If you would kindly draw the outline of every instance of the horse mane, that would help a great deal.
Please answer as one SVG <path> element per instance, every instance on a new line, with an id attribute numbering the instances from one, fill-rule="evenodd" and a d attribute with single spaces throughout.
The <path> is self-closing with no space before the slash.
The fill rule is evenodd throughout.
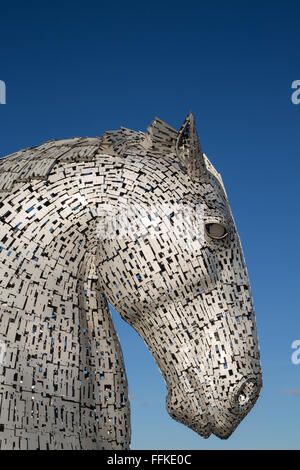
<path id="1" fill-rule="evenodd" d="M 151 154 L 161 155 L 171 151 L 170 144 L 174 147 L 177 135 L 177 131 L 156 118 L 148 129 L 149 133 L 138 132 L 122 127 L 118 130 L 109 131 L 105 131 L 102 137 L 84 137 L 86 138 L 75 137 L 70 139 L 54 140 L 48 141 L 39 146 L 24 149 L 7 156 L 0 159 L 0 193 L 10 193 L 13 191 L 15 184 L 29 182 L 33 180 L 46 180 L 52 169 L 58 163 L 69 162 L 89 162 L 94 161 L 97 154 L 101 154 L 121 156 L 130 147 L 140 148 L 141 147 L 148 151 L 151 146 Z"/>
<path id="2" fill-rule="evenodd" d="M 0 159 L 0 193 L 10 194 L 18 183 L 25 183 L 34 180 L 46 180 L 52 169 L 58 162 L 93 162 L 97 156 L 102 154 L 121 157 L 129 151 L 139 150 L 153 157 L 161 158 L 165 155 L 173 153 L 176 158 L 176 143 L 180 133 L 162 120 L 156 117 L 148 128 L 147 132 L 135 131 L 121 126 L 119 130 L 105 131 L 101 137 L 77 137 L 48 141 L 39 146 L 23 149 Z M 203 154 L 206 168 L 219 182 L 226 193 L 221 176 L 215 169 L 205 154 Z"/>

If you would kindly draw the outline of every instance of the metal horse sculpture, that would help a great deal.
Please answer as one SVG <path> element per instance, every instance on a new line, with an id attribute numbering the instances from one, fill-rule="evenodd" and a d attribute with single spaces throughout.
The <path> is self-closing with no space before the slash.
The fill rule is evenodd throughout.
<path id="1" fill-rule="evenodd" d="M 124 129 L 107 132 L 100 138 L 76 138 L 46 142 L 41 146 L 20 151 L 0 160 L 0 258 L 0 449 L 129 449 L 131 428 L 126 375 L 121 348 L 108 307 L 108 301 L 144 340 L 156 361 L 164 378 L 168 392 L 166 406 L 171 416 L 206 438 L 212 433 L 223 439 L 228 438 L 257 400 L 261 387 L 261 372 L 255 320 L 247 272 L 239 239 L 221 178 L 201 150 L 192 114 L 189 114 L 179 132 L 159 119 L 154 120 L 146 133 Z M 127 232 L 117 217 L 127 216 Z"/>

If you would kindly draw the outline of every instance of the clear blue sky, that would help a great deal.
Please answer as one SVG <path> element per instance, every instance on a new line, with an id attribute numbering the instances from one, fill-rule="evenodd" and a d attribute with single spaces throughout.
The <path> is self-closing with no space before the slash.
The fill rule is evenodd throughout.
<path id="1" fill-rule="evenodd" d="M 132 449 L 183 449 L 300 448 L 300 395 L 284 392 L 300 389 L 300 366 L 291 363 L 291 342 L 300 338 L 299 251 L 300 106 L 291 103 L 291 82 L 300 78 L 299 1 L 180 1 L 146 2 L 54 1 L 50 2 L 28 1 L 2 2 L 0 16 L 0 77 L 7 85 L 7 105 L 0 105 L 0 155 L 4 156 L 25 147 L 36 146 L 47 140 L 77 136 L 100 136 L 105 131 L 123 126 L 143 131 L 156 115 L 178 129 L 190 109 L 194 112 L 203 149 L 223 176 L 244 249 L 255 302 L 264 377 L 264 387 L 260 401 L 228 441 L 212 438 L 205 440 L 170 418 L 165 410 L 165 387 L 159 371 L 145 345 L 132 329 L 113 313 L 125 356 L 132 404 Z"/>

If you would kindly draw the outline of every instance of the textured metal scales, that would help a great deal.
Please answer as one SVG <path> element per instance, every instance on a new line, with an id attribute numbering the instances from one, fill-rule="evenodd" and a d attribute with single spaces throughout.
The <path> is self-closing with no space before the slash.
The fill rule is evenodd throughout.
<path id="1" fill-rule="evenodd" d="M 128 449 L 130 445 L 130 412 L 126 375 L 121 348 L 108 307 L 108 301 L 143 338 L 159 367 L 167 387 L 167 410 L 173 418 L 206 437 L 213 433 L 223 439 L 229 436 L 257 400 L 261 386 L 261 374 L 257 336 L 250 288 L 242 251 L 221 178 L 201 150 L 192 113 L 178 132 L 157 118 L 145 133 L 124 129 L 105 132 L 102 138 L 77 138 L 47 142 L 41 146 L 20 151 L 0 160 L 0 405 L 0 449 Z M 213 231 L 222 231 L 224 226 L 224 237 L 215 237 Z M 124 228 L 124 214 L 127 221 L 127 232 Z M 185 215 L 179 225 L 180 215 Z"/>

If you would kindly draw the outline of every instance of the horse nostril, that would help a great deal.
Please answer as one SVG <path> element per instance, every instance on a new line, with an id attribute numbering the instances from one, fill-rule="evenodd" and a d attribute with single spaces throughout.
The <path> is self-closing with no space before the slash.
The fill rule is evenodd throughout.
<path id="1" fill-rule="evenodd" d="M 247 399 L 246 395 L 242 392 L 241 392 L 238 398 L 238 401 L 240 405 L 243 405 Z"/>
<path id="2" fill-rule="evenodd" d="M 238 392 L 236 397 L 236 401 L 241 411 L 244 409 L 257 398 L 259 390 L 259 388 L 256 382 L 252 379 L 245 382 Z"/>
<path id="3" fill-rule="evenodd" d="M 231 412 L 238 414 L 247 414 L 252 407 L 255 403 L 258 398 L 260 391 L 261 387 L 261 383 L 259 377 L 253 377 L 246 379 L 243 383 L 239 385 L 233 393 L 231 404 L 232 402 Z"/>

